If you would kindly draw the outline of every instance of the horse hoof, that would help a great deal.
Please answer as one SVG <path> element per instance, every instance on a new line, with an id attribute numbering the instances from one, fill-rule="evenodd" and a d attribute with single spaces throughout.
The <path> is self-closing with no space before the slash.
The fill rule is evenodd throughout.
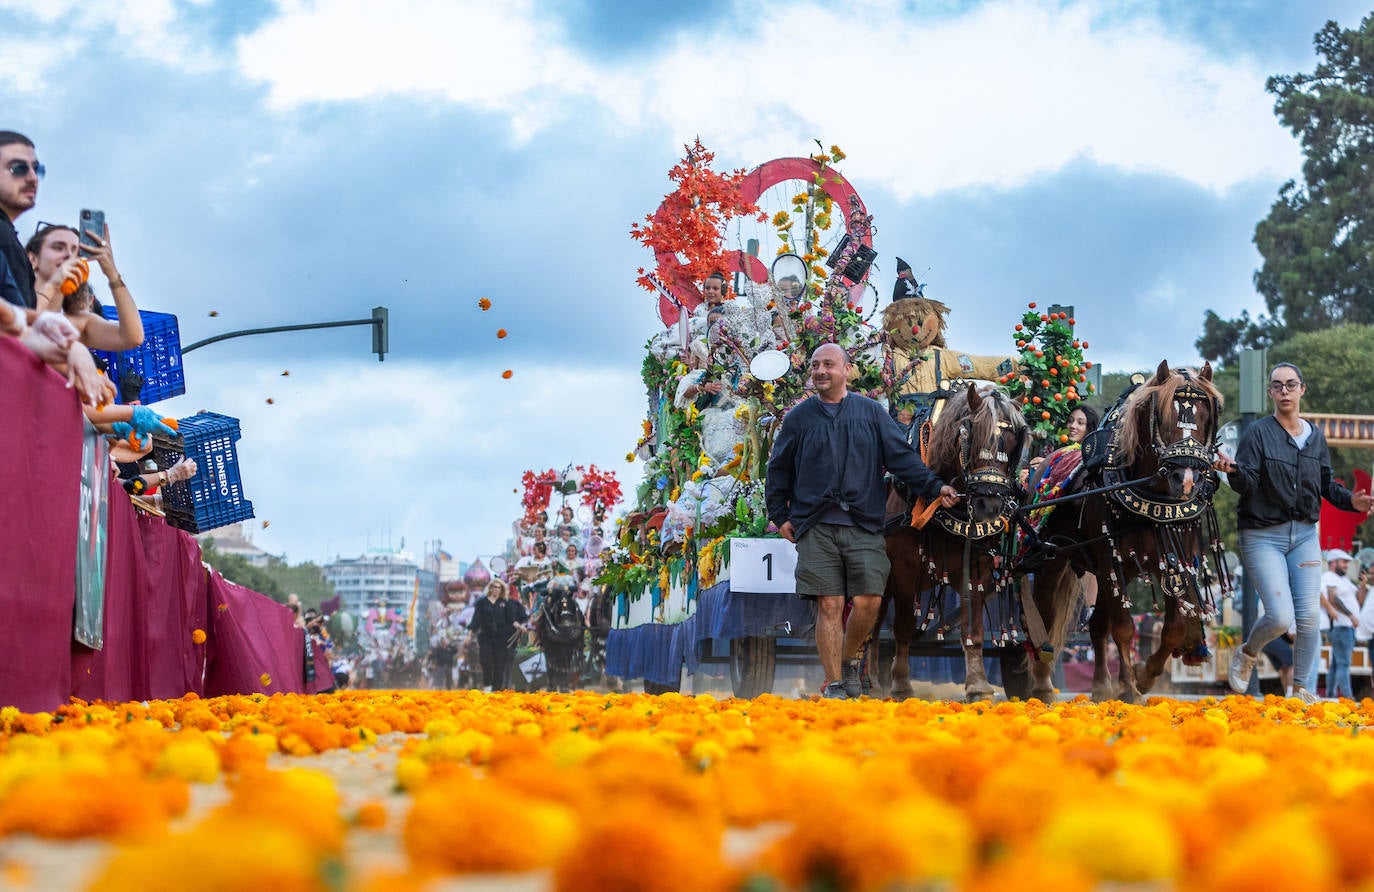
<path id="1" fill-rule="evenodd" d="M 1028 699 L 1036 699 L 1047 705 L 1052 704 L 1056 701 L 1056 690 L 1052 687 L 1041 689 L 1032 688 L 1027 693 Z"/>
<path id="2" fill-rule="evenodd" d="M 966 688 L 966 702 L 972 703 L 974 702 L 991 700 L 995 693 L 993 688 L 988 685 Z"/>
<path id="3" fill-rule="evenodd" d="M 1136 679 L 1136 684 L 1138 689 L 1141 694 L 1148 694 L 1157 680 L 1157 677 L 1149 675 L 1143 662 L 1138 662 L 1134 664 L 1134 672 Z"/>
<path id="4" fill-rule="evenodd" d="M 1114 698 L 1115 692 L 1109 684 L 1105 685 L 1094 684 L 1092 688 L 1091 696 L 1094 702 L 1101 702 L 1110 700 Z"/>
<path id="5" fill-rule="evenodd" d="M 901 702 L 914 696 L 914 691 L 909 687 L 894 687 L 889 697 L 894 701 Z"/>

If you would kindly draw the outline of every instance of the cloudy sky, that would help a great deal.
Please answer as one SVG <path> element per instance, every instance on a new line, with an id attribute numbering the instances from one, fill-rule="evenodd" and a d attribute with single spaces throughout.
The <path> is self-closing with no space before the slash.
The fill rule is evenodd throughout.
<path id="1" fill-rule="evenodd" d="M 638 370 L 644 342 L 660 327 L 653 300 L 632 285 L 636 269 L 651 259 L 626 233 L 670 188 L 665 173 L 697 134 L 727 169 L 809 152 L 816 137 L 850 155 L 841 166 L 876 218 L 880 292 L 890 294 L 894 254 L 905 257 L 952 308 L 950 343 L 971 352 L 1000 353 L 1026 299 L 1073 304 L 1092 357 L 1111 371 L 1197 360 L 1193 345 L 1206 307 L 1227 316 L 1263 308 L 1253 289 L 1253 228 L 1300 162 L 1295 140 L 1275 122 L 1265 77 L 1313 67 L 1312 34 L 1329 18 L 1355 28 L 1368 2 L 1260 0 L 1100 2 L 730 2 L 378 0 L 0 0 L 0 51 L 9 81 L 0 126 L 30 134 L 49 170 L 36 209 L 18 221 L 25 239 L 39 220 L 72 222 L 83 206 L 106 210 L 119 265 L 141 306 L 178 315 L 184 344 L 230 329 L 363 317 L 377 304 L 391 308 L 390 356 L 377 363 L 365 328 L 247 338 L 209 346 L 186 357 L 187 395 L 159 405 L 177 417 L 205 408 L 241 418 L 244 485 L 257 510 L 256 544 L 295 561 L 358 554 L 368 546 L 435 541 L 463 559 L 500 550 L 517 511 L 521 471 L 588 462 L 616 469 L 630 491 L 641 467 L 624 463 L 645 406 Z"/>

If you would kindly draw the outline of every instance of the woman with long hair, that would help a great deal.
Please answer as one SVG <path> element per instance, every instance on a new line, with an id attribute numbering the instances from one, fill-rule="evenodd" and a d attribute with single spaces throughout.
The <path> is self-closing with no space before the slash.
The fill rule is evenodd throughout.
<path id="1" fill-rule="evenodd" d="M 1368 513 L 1374 501 L 1368 493 L 1353 494 L 1333 478 L 1328 446 L 1320 429 L 1300 416 L 1300 404 L 1307 387 L 1298 366 L 1282 361 L 1270 371 L 1268 392 L 1275 405 L 1274 412 L 1249 426 L 1242 438 L 1235 457 L 1219 456 L 1215 465 L 1239 496 L 1238 517 L 1240 552 L 1247 579 L 1263 600 L 1264 611 L 1245 641 L 1233 654 L 1228 675 L 1229 686 L 1237 693 L 1246 692 L 1259 655 L 1264 646 L 1295 623 L 1294 672 L 1294 697 L 1313 703 L 1319 642 L 1319 589 L 1323 566 L 1316 528 L 1323 497 L 1340 509 Z"/>

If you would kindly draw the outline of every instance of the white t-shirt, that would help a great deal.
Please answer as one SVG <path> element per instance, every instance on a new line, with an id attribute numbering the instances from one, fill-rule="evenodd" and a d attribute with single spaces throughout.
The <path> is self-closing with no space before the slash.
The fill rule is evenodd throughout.
<path id="1" fill-rule="evenodd" d="M 1330 602 L 1332 598 L 1331 590 L 1334 588 L 1336 601 L 1331 602 L 1337 616 L 1331 621 L 1333 626 L 1342 627 L 1354 627 L 1362 611 L 1357 596 L 1357 588 L 1349 579 L 1329 570 L 1323 573 L 1321 580 L 1322 590 Z M 1336 606 L 1338 600 L 1349 612 L 1348 616 Z"/>
<path id="2" fill-rule="evenodd" d="M 1366 643 L 1374 638 L 1374 597 L 1367 595 L 1359 614 L 1359 621 L 1356 627 L 1356 637 L 1358 642 Z"/>

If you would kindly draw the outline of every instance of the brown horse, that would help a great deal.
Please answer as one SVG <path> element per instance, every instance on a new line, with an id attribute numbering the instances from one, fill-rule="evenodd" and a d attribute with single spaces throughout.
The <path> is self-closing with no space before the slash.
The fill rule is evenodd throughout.
<path id="1" fill-rule="evenodd" d="M 983 660 L 985 606 L 988 599 L 1006 591 L 1009 585 L 1008 562 L 1017 489 L 1013 478 L 1027 440 L 1027 425 L 1018 407 L 999 389 L 969 387 L 950 398 L 937 422 L 930 427 L 926 455 L 929 468 L 967 496 L 954 509 L 938 509 L 921 530 L 905 523 L 885 538 L 891 565 L 881 617 L 888 602 L 894 603 L 893 628 L 896 650 L 892 666 L 892 696 L 898 700 L 910 696 L 909 657 L 911 642 L 934 621 L 933 610 L 921 615 L 921 592 L 939 593 L 943 585 L 960 590 L 960 627 L 966 664 L 965 693 L 970 700 L 989 698 L 994 691 L 987 680 Z M 1008 643 L 1017 633 L 1005 625 L 993 636 Z"/>
<path id="2" fill-rule="evenodd" d="M 1159 365 L 1153 378 L 1124 397 L 1108 414 L 1102 427 L 1085 439 L 1083 467 L 1070 491 L 1118 487 L 1052 508 L 1027 551 L 1018 556 L 1018 572 L 1034 570 L 1034 610 L 1048 621 L 1048 642 L 1032 640 L 1036 647 L 1059 653 L 1079 597 L 1081 573 L 1095 574 L 1100 594 L 1088 628 L 1096 656 L 1092 696 L 1101 700 L 1116 694 L 1108 671 L 1106 641 L 1109 633 L 1122 657 L 1118 674 L 1120 699 L 1132 702 L 1150 690 L 1174 653 L 1191 659 L 1205 652 L 1203 621 L 1215 612 L 1212 587 L 1230 588 L 1211 501 L 1218 481 L 1211 470 L 1222 397 L 1212 384 L 1210 364 L 1197 373 L 1169 367 L 1167 361 Z M 1143 663 L 1130 660 L 1135 629 L 1126 587 L 1131 577 L 1148 583 L 1163 596 L 1165 615 L 1158 649 Z M 1053 700 L 1049 662 L 1031 660 L 1032 696 Z"/>

